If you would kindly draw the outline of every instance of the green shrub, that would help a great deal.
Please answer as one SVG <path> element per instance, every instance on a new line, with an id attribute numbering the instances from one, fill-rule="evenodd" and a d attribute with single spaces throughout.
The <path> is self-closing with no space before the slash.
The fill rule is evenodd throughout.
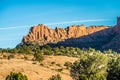
<path id="1" fill-rule="evenodd" d="M 50 63 L 53 65 L 56 63 L 54 61 Z"/>
<path id="2" fill-rule="evenodd" d="M 42 54 L 40 53 L 35 53 L 34 55 L 34 59 L 35 61 L 39 61 L 40 62 L 44 60 L 44 58 Z"/>
<path id="3" fill-rule="evenodd" d="M 73 79 L 76 80 L 106 80 L 107 75 L 107 71 L 108 57 L 106 55 L 102 54 L 97 54 L 97 53 L 91 56 L 91 55 L 86 56 L 86 58 L 81 59 L 78 61 L 74 62 L 72 67 L 71 68 L 70 72 Z"/>
<path id="4" fill-rule="evenodd" d="M 58 74 L 56 75 L 54 75 L 50 78 L 47 80 L 61 80 L 61 76 Z"/>
<path id="5" fill-rule="evenodd" d="M 50 51 L 45 49 L 44 52 L 45 55 L 51 55 L 53 53 Z"/>
<path id="6" fill-rule="evenodd" d="M 108 73 L 107 80 L 120 80 L 120 57 L 116 58 L 113 58 L 113 59 L 109 61 L 108 68 Z"/>
<path id="7" fill-rule="evenodd" d="M 41 62 L 40 66 L 44 66 L 43 62 L 42 64 Z"/>
<path id="8" fill-rule="evenodd" d="M 23 73 L 18 72 L 20 73 L 17 73 L 11 72 L 10 75 L 9 74 L 6 78 L 6 80 L 28 80 L 27 76 L 22 74 Z"/>
<path id="9" fill-rule="evenodd" d="M 59 64 L 57 64 L 55 65 L 60 67 L 62 65 Z"/>
<path id="10" fill-rule="evenodd" d="M 66 69 L 70 69 L 72 67 L 72 63 L 68 61 L 66 62 L 65 62 L 64 66 L 66 66 Z"/>
<path id="11" fill-rule="evenodd" d="M 56 70 L 59 72 L 62 72 L 63 70 L 64 69 L 60 68 Z"/>

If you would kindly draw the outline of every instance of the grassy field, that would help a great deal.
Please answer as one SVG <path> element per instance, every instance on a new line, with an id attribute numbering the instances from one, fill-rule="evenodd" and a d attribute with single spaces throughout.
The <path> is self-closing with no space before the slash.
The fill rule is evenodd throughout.
<path id="1" fill-rule="evenodd" d="M 33 55 L 29 55 L 17 54 L 13 54 L 15 55 L 11 58 L 9 58 L 7 57 L 11 54 L 7 53 L 3 53 L 5 54 L 0 54 L 0 80 L 5 80 L 6 76 L 11 72 L 20 72 L 24 74 L 28 77 L 28 80 L 48 80 L 51 76 L 56 74 L 60 74 L 62 78 L 62 80 L 72 80 L 71 76 L 70 78 L 70 73 L 68 68 L 67 70 L 65 65 L 64 67 L 65 62 L 70 61 L 68 62 L 72 62 L 72 63 L 78 59 L 78 58 L 69 57 L 65 56 L 44 56 L 44 60 L 41 62 L 33 61 L 32 58 L 33 60 Z"/>

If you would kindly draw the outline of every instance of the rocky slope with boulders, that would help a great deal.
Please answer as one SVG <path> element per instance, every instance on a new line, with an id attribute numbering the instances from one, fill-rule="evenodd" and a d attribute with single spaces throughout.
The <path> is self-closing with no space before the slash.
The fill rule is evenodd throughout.
<path id="1" fill-rule="evenodd" d="M 22 40 L 22 44 L 31 43 L 37 43 L 41 46 L 47 45 L 46 44 L 55 47 L 53 46 L 57 46 L 74 47 L 87 48 L 91 47 L 99 50 L 104 50 L 111 49 L 115 51 L 120 52 L 120 45 L 119 47 L 120 43 L 120 17 L 117 18 L 117 23 L 116 25 L 112 27 L 104 26 L 95 26 L 85 27 L 84 25 L 78 26 L 75 25 L 67 27 L 68 28 L 59 28 L 51 29 L 48 27 L 42 24 L 36 25 L 38 26 L 31 27 L 30 31 L 29 32 L 26 36 L 24 36 Z"/>

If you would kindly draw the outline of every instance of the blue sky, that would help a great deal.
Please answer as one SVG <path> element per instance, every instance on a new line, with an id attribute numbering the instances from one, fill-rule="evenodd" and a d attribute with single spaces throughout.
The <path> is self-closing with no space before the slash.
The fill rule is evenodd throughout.
<path id="1" fill-rule="evenodd" d="M 86 26 L 95 25 L 107 25 L 111 26 L 116 24 L 116 17 L 119 16 L 120 16 L 120 0 L 0 0 L 0 48 L 13 48 L 18 44 L 20 43 L 24 35 L 26 35 L 28 32 L 30 27 L 34 25 L 41 24 L 41 23 L 44 24 L 59 23 L 61 24 L 49 25 L 52 28 L 57 27 L 55 26 L 61 27 L 65 27 L 69 25 L 76 24 L 76 25 L 85 24 Z M 97 20 L 95 21 L 82 21 L 84 20 Z M 64 24 L 63 24 L 64 22 L 69 22 Z M 77 22 L 74 21 L 79 21 Z"/>

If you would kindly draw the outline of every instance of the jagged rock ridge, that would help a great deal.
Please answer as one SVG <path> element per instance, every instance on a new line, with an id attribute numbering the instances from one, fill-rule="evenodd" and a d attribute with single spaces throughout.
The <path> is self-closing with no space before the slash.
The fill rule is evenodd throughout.
<path id="1" fill-rule="evenodd" d="M 29 42 L 33 42 L 38 43 L 41 45 L 43 45 L 48 43 L 52 43 L 67 40 L 65 39 L 76 38 L 83 36 L 91 34 L 101 30 L 103 30 L 109 27 L 105 26 L 101 26 L 97 27 L 99 26 L 94 26 L 86 28 L 84 25 L 78 26 L 71 26 L 64 29 L 65 28 L 59 28 L 51 29 L 48 27 L 42 24 L 38 24 L 40 25 L 31 28 L 27 36 L 24 37 L 22 41 L 23 41 L 23 43 Z"/>
<path id="2" fill-rule="evenodd" d="M 63 46 L 68 47 L 66 46 L 73 47 L 88 48 L 90 47 L 101 50 L 111 49 L 115 51 L 120 52 L 120 17 L 118 17 L 117 20 L 117 24 L 115 26 L 111 27 L 103 26 L 99 26 L 85 27 L 84 25 L 78 26 L 71 26 L 64 29 L 65 28 L 59 28 L 51 29 L 46 26 L 42 24 L 39 25 L 31 28 L 28 34 L 23 38 L 22 42 L 23 44 L 28 43 L 37 43 L 42 46 L 46 44 L 52 46 Z"/>

